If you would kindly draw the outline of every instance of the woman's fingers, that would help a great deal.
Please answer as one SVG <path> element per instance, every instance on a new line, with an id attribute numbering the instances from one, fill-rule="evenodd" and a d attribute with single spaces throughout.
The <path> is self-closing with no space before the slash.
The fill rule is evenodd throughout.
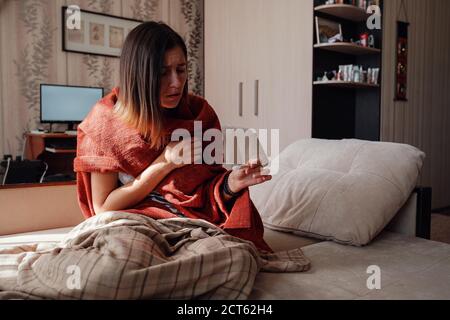
<path id="1" fill-rule="evenodd" d="M 242 179 L 242 184 L 243 188 L 249 187 L 255 185 L 257 185 L 263 183 L 272 179 L 272 176 L 268 175 L 262 175 L 258 176 L 247 178 L 243 180 Z"/>
<path id="2" fill-rule="evenodd" d="M 182 163 L 186 165 L 189 164 L 201 163 L 202 159 L 202 143 L 200 139 L 193 137 L 195 138 L 181 140 L 181 141 L 176 143 L 179 144 L 179 148 L 177 145 L 178 152 L 177 156 L 183 159 Z"/>
<path id="3" fill-rule="evenodd" d="M 270 175 L 264 175 L 259 173 L 255 173 L 253 174 L 249 177 L 250 181 L 263 181 L 271 179 L 272 176 Z"/>
<path id="4" fill-rule="evenodd" d="M 202 146 L 202 141 L 196 138 L 194 138 L 192 142 L 193 158 L 193 164 L 203 163 L 202 162 L 203 149 Z"/>
<path id="5" fill-rule="evenodd" d="M 202 141 L 196 137 L 188 139 L 183 139 L 179 141 L 173 141 L 169 142 L 164 151 L 164 156 L 167 161 L 175 164 L 179 167 L 190 164 L 202 163 L 202 152 L 203 154 L 202 145 Z"/>
<path id="6" fill-rule="evenodd" d="M 263 175 L 265 176 L 261 176 L 254 178 L 253 178 L 252 182 L 251 180 L 249 186 L 255 185 L 263 183 L 272 179 L 272 176 L 268 175 Z"/>
<path id="7" fill-rule="evenodd" d="M 258 167 L 254 167 L 256 168 L 248 168 L 244 170 L 243 171 L 243 175 L 246 176 L 254 177 L 256 175 L 268 175 L 270 171 L 268 168 Z"/>
<path id="8" fill-rule="evenodd" d="M 251 159 L 253 160 L 249 160 L 249 163 L 250 169 L 260 167 L 262 166 L 260 160 L 258 159 Z"/>
<path id="9" fill-rule="evenodd" d="M 248 169 L 246 170 L 250 170 L 248 174 L 245 173 L 245 169 L 240 169 L 242 170 L 235 171 L 234 176 L 236 177 L 237 183 L 237 184 L 241 186 L 241 189 L 244 188 L 254 185 L 262 183 L 266 181 L 271 180 L 272 176 L 270 175 L 269 174 L 270 170 L 266 168 L 267 169 L 259 167 L 258 168 Z"/>
<path id="10" fill-rule="evenodd" d="M 202 155 L 203 155 L 201 147 L 200 149 L 197 148 L 196 150 L 195 148 L 192 156 L 193 162 L 191 163 L 195 164 L 199 164 L 202 163 L 202 159 L 203 159 Z"/>
<path id="11" fill-rule="evenodd" d="M 260 160 L 256 159 L 252 160 L 250 160 L 245 164 L 241 165 L 239 169 L 246 175 L 250 174 L 251 173 L 255 170 L 257 170 L 262 167 Z"/>
<path id="12" fill-rule="evenodd" d="M 259 184 L 272 179 L 272 176 L 268 175 L 263 175 L 259 176 L 253 179 L 255 179 L 255 184 Z"/>
<path id="13" fill-rule="evenodd" d="M 233 191 L 238 192 L 243 189 L 253 185 L 257 185 L 258 184 L 263 183 L 272 179 L 272 176 L 268 174 L 270 171 L 269 169 L 259 168 L 253 168 L 249 174 L 245 174 L 245 169 L 233 170 L 230 175 L 228 180 L 231 187 Z"/>
<path id="14" fill-rule="evenodd" d="M 245 170 L 245 174 L 247 175 L 251 175 L 257 173 L 259 173 L 263 175 L 268 175 L 270 171 L 270 169 L 268 168 L 260 167 L 256 167 L 254 168 L 250 168 Z"/>
<path id="15" fill-rule="evenodd" d="M 190 145 L 189 145 L 191 153 L 191 164 L 198 164 L 202 163 L 203 157 L 202 158 L 203 153 L 203 149 L 202 142 L 200 139 L 193 137 L 190 141 Z"/>

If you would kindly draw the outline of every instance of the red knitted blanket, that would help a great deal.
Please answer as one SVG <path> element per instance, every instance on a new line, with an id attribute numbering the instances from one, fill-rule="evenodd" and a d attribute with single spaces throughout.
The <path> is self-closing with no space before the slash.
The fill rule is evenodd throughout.
<path id="1" fill-rule="evenodd" d="M 98 102 L 86 118 L 78 127 L 78 133 L 77 156 L 74 162 L 74 169 L 77 174 L 78 201 L 84 216 L 88 218 L 94 215 L 91 190 L 90 172 L 122 172 L 136 177 L 154 161 L 163 149 L 156 150 L 151 148 L 138 132 L 121 121 L 113 114 L 113 107 L 117 100 L 118 88 L 114 88 L 112 92 Z M 177 169 L 168 174 L 158 185 L 155 190 L 159 193 L 179 211 L 188 218 L 198 218 L 206 220 L 222 228 L 230 234 L 251 241 L 260 249 L 271 251 L 263 239 L 263 225 L 259 214 L 250 197 L 248 188 L 241 193 L 228 208 L 222 196 L 221 187 L 222 181 L 229 172 L 222 165 L 192 164 Z M 219 120 L 215 112 L 205 99 L 190 94 L 186 103 L 180 104 L 175 112 L 169 116 L 169 120 L 165 127 L 165 132 L 169 135 L 177 128 L 187 129 L 194 137 L 194 121 L 201 121 L 203 131 L 213 128 L 221 129 Z M 140 203 L 123 211 L 146 215 L 156 219 L 177 217 L 162 204 L 147 198 Z"/>

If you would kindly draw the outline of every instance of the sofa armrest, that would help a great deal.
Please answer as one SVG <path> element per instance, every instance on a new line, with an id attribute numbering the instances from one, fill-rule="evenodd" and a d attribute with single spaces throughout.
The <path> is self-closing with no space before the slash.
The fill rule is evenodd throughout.
<path id="1" fill-rule="evenodd" d="M 410 236 L 430 239 L 431 219 L 431 201 L 432 189 L 427 187 L 418 187 L 413 192 L 407 202 L 387 226 L 386 230 Z"/>

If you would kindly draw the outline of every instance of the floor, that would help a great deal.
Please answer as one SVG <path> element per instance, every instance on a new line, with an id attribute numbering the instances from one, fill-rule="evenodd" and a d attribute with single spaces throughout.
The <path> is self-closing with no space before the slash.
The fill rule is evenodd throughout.
<path id="1" fill-rule="evenodd" d="M 450 244 L 450 212 L 446 213 L 433 213 L 431 216 L 431 240 L 436 241 L 448 243 Z"/>

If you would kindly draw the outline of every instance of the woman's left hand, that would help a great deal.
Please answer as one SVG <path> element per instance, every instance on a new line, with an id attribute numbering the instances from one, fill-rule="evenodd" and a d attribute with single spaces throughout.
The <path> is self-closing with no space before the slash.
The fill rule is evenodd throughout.
<path id="1" fill-rule="evenodd" d="M 264 170 L 259 160 L 251 160 L 246 164 L 242 166 L 238 169 L 231 172 L 228 178 L 228 185 L 231 192 L 237 193 L 246 188 L 250 186 L 260 184 L 269 180 L 271 180 L 272 176 L 265 174 Z"/>

